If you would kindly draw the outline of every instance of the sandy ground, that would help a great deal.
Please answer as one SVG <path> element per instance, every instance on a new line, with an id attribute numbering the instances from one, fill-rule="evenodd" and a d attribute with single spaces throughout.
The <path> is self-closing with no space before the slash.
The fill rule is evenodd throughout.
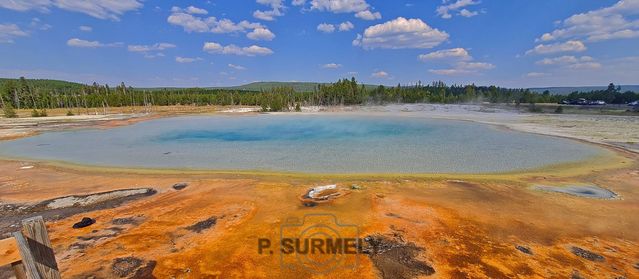
<path id="1" fill-rule="evenodd" d="M 525 174 L 438 176 L 348 177 L 277 175 L 167 173 L 143 173 L 61 167 L 43 163 L 28 163 L 33 168 L 25 168 L 25 162 L 0 161 L 0 204 L 30 204 L 55 198 L 116 190 L 151 187 L 158 193 L 113 208 L 98 209 L 47 222 L 59 267 L 65 278 L 147 277 L 151 274 L 158 278 L 380 278 L 410 278 L 423 275 L 418 267 L 426 265 L 435 269 L 432 278 L 565 278 L 573 276 L 592 278 L 639 277 L 639 162 L 635 153 L 617 149 L 618 156 L 605 162 L 584 162 L 575 166 Z M 355 224 L 361 236 L 378 235 L 420 248 L 414 260 L 410 254 L 400 254 L 398 262 L 391 254 L 358 255 L 355 269 L 338 268 L 327 274 L 312 273 L 305 269 L 288 269 L 280 267 L 280 254 L 258 253 L 258 238 L 278 240 L 281 227 L 291 217 L 303 218 L 307 214 L 334 214 L 342 224 Z M 526 115 L 472 106 L 448 106 L 416 105 L 356 108 L 340 108 L 339 111 L 357 111 L 427 115 L 431 117 L 466 120 L 502 125 L 510 128 L 577 138 L 601 143 L 618 142 L 637 142 L 637 119 L 612 117 L 556 115 Z M 594 184 L 615 192 L 619 198 L 609 200 L 585 198 L 531 189 L 536 185 Z M 300 199 L 312 186 L 335 184 L 345 193 L 334 200 L 311 207 L 304 206 Z M 96 219 L 95 225 L 80 229 L 70 228 L 84 216 Z M 187 182 L 188 186 L 180 191 L 170 187 L 177 182 Z"/>

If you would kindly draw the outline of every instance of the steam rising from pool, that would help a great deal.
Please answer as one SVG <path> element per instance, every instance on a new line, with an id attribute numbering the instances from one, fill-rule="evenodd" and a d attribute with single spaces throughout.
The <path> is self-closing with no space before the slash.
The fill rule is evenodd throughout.
<path id="1" fill-rule="evenodd" d="M 396 116 L 326 115 L 258 115 L 254 116 L 198 116 L 158 119 L 128 126 L 102 130 L 90 129 L 74 131 L 46 133 L 38 136 L 11 141 L 0 142 L 0 155 L 45 160 L 55 160 L 99 166 L 189 169 L 282 171 L 316 173 L 479 173 L 511 171 L 529 169 L 551 164 L 581 161 L 608 151 L 569 140 L 503 130 L 476 123 Z"/>

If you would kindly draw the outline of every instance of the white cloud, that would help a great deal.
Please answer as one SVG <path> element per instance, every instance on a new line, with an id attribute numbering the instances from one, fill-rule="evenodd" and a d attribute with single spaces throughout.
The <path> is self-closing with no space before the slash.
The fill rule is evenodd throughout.
<path id="1" fill-rule="evenodd" d="M 204 9 L 192 6 L 182 9 L 182 8 L 175 6 L 174 5 L 171 9 L 171 12 L 174 13 L 185 13 L 197 15 L 207 15 L 208 13 L 209 12 Z"/>
<path id="2" fill-rule="evenodd" d="M 350 21 L 346 21 L 339 24 L 338 29 L 338 30 L 342 32 L 344 31 L 348 31 L 354 28 L 354 26 Z"/>
<path id="3" fill-rule="evenodd" d="M 168 43 L 155 43 L 157 44 L 149 45 L 128 45 L 127 49 L 131 52 L 146 52 L 163 50 L 176 47 L 176 45 Z"/>
<path id="4" fill-rule="evenodd" d="M 549 54 L 563 52 L 581 52 L 587 49 L 583 42 L 571 40 L 563 43 L 547 44 L 540 44 L 536 46 L 532 49 L 527 51 L 526 54 Z"/>
<path id="5" fill-rule="evenodd" d="M 525 75 L 527 77 L 535 78 L 538 77 L 542 77 L 548 75 L 547 73 L 537 72 L 530 72 Z"/>
<path id="6" fill-rule="evenodd" d="M 458 0 L 453 3 L 448 4 L 439 6 L 436 10 L 437 14 L 442 18 L 447 19 L 452 18 L 451 11 L 456 11 L 467 6 L 476 5 L 480 3 L 479 1 L 467 0 Z M 466 17 L 477 15 L 477 12 L 472 12 L 464 8 L 459 14 Z M 444 0 L 443 3 L 445 4 L 451 1 L 447 0 Z"/>
<path id="7" fill-rule="evenodd" d="M 466 9 L 462 9 L 459 13 L 460 16 L 466 17 L 470 17 L 477 16 L 479 13 L 476 11 L 470 11 Z"/>
<path id="8" fill-rule="evenodd" d="M 100 19 L 106 19 L 119 20 L 119 17 L 126 12 L 137 10 L 143 6 L 142 2 L 135 0 L 113 0 L 109 1 L 97 0 L 57 0 L 54 2 L 57 7 L 62 9 L 84 13 Z"/>
<path id="9" fill-rule="evenodd" d="M 383 71 L 378 71 L 371 74 L 371 76 L 375 78 L 389 78 L 390 76 L 387 72 Z"/>
<path id="10" fill-rule="evenodd" d="M 420 19 L 408 19 L 401 17 L 396 18 L 396 19 L 380 24 L 369 27 L 364 31 L 364 36 L 360 35 L 353 41 L 353 45 L 362 47 L 365 49 L 383 48 L 392 49 L 417 48 L 431 48 L 436 46 L 447 40 L 449 36 L 446 32 L 432 28 Z"/>
<path id="11" fill-rule="evenodd" d="M 260 27 L 255 29 L 247 34 L 247 38 L 254 40 L 264 40 L 269 41 L 273 40 L 274 37 L 275 39 L 275 34 L 273 34 L 270 30 L 265 28 Z"/>
<path id="12" fill-rule="evenodd" d="M 209 21 L 212 25 L 211 32 L 216 33 L 224 33 L 245 32 L 251 29 L 262 28 L 266 29 L 267 28 L 258 23 L 252 23 L 245 20 L 237 23 L 237 24 L 232 21 L 228 19 L 222 19 L 216 22 L 213 17 L 208 19 L 214 19 Z"/>
<path id="13" fill-rule="evenodd" d="M 549 58 L 545 58 L 536 62 L 537 65 L 561 65 L 574 64 L 582 62 L 591 62 L 594 60 L 592 57 L 588 56 L 577 57 L 573 56 L 559 56 L 561 57 Z"/>
<path id="14" fill-rule="evenodd" d="M 42 23 L 40 19 L 36 17 L 34 17 L 31 22 L 30 24 L 30 28 L 35 29 L 46 31 L 52 28 L 53 27 L 49 24 Z"/>
<path id="15" fill-rule="evenodd" d="M 251 31 L 247 36 L 248 38 L 256 40 L 261 39 L 267 40 L 267 37 L 271 39 L 276 36 L 263 25 L 259 23 L 255 23 L 244 20 L 236 23 L 228 19 L 218 19 L 214 17 L 201 17 L 179 11 L 173 13 L 167 18 L 167 22 L 173 25 L 181 26 L 186 32 L 200 32 L 223 33 L 236 33 L 240 32 L 245 33 Z"/>
<path id="16" fill-rule="evenodd" d="M 489 70 L 496 67 L 492 64 L 484 62 L 469 62 L 474 60 L 467 50 L 463 48 L 454 48 L 452 49 L 447 49 L 433 52 L 426 54 L 419 55 L 418 58 L 423 61 L 430 61 L 437 60 L 450 61 L 450 66 L 453 68 L 443 69 L 430 69 L 429 72 L 441 75 L 449 75 L 466 74 L 477 73 L 484 70 Z"/>
<path id="17" fill-rule="evenodd" d="M 608 40 L 619 39 L 628 39 L 635 38 L 639 37 L 639 30 L 635 30 L 625 29 L 623 30 L 615 31 L 611 33 L 608 33 L 594 34 L 588 38 L 590 42 L 591 41 L 595 42 Z M 638 27 L 639 25 L 639 21 L 637 23 Z"/>
<path id="18" fill-rule="evenodd" d="M 93 30 L 92 27 L 88 26 L 79 26 L 79 30 L 86 32 L 91 32 Z"/>
<path id="19" fill-rule="evenodd" d="M 246 70 L 246 68 L 244 66 L 232 64 L 230 64 L 229 62 L 228 67 L 232 68 L 236 70 Z"/>
<path id="20" fill-rule="evenodd" d="M 178 56 L 174 58 L 177 63 L 192 63 L 194 62 L 203 60 L 202 58 L 198 57 L 192 58 L 188 57 L 184 57 Z"/>
<path id="21" fill-rule="evenodd" d="M 574 64 L 568 66 L 568 68 L 579 70 L 580 69 L 598 69 L 602 67 L 602 66 L 600 63 L 596 62 L 586 62 L 582 63 L 578 63 Z"/>
<path id="22" fill-rule="evenodd" d="M 478 70 L 487 70 L 495 68 L 493 64 L 481 62 L 460 62 L 457 64 L 458 68 L 458 69 L 462 69 L 471 71 Z"/>
<path id="23" fill-rule="evenodd" d="M 15 24 L 0 24 L 0 43 L 12 43 L 14 42 L 13 38 L 18 37 L 23 37 L 28 36 L 30 35 L 26 32 L 22 30 Z"/>
<path id="24" fill-rule="evenodd" d="M 464 61 L 455 63 L 453 68 L 445 69 L 430 69 L 429 72 L 440 75 L 449 75 L 468 74 L 477 73 L 483 70 L 488 70 L 496 68 L 493 64 L 482 62 L 462 62 Z"/>
<path id="25" fill-rule="evenodd" d="M 322 65 L 322 68 L 327 69 L 336 69 L 342 67 L 342 65 L 341 64 L 333 63 L 330 63 Z"/>
<path id="26" fill-rule="evenodd" d="M 323 11 L 327 11 L 335 13 L 354 13 L 366 10 L 368 10 L 370 6 L 365 0 L 311 0 L 311 9 Z"/>
<path id="27" fill-rule="evenodd" d="M 90 41 L 76 38 L 72 38 L 67 41 L 67 45 L 72 47 L 87 48 L 91 48 L 112 47 L 120 47 L 124 44 L 117 42 L 119 43 L 107 43 L 109 44 L 102 43 L 98 41 Z"/>
<path id="28" fill-rule="evenodd" d="M 452 69 L 431 69 L 427 70 L 431 73 L 432 73 L 440 75 L 451 75 L 464 74 L 468 73 L 468 72 L 464 70 Z"/>
<path id="29" fill-rule="evenodd" d="M 322 23 L 317 26 L 317 30 L 324 33 L 332 33 L 336 30 L 343 32 L 348 31 L 354 28 L 354 26 L 350 21 L 346 21 L 339 24 L 334 24 Z"/>
<path id="30" fill-rule="evenodd" d="M 355 13 L 355 17 L 365 20 L 370 20 L 381 19 L 381 13 L 377 12 L 371 12 L 372 7 L 364 0 L 311 0 L 311 10 L 315 10 L 324 11 L 335 13 Z M 304 1 L 296 1 L 302 5 L 303 5 Z M 296 0 L 292 5 L 295 5 Z"/>
<path id="31" fill-rule="evenodd" d="M 247 47 L 239 47 L 233 44 L 225 46 L 214 42 L 206 42 L 203 47 L 203 50 L 212 54 L 238 55 L 241 56 L 262 56 L 274 54 L 272 50 L 268 48 L 254 45 Z"/>
<path id="32" fill-rule="evenodd" d="M 545 65 L 543 66 L 555 65 L 567 68 L 576 70 L 581 69 L 598 69 L 602 67 L 602 65 L 594 60 L 594 58 L 587 56 L 576 57 L 574 56 L 562 56 L 558 57 L 552 58 L 547 58 L 540 60 L 535 63 L 538 65 Z"/>
<path id="33" fill-rule="evenodd" d="M 303 6 L 306 2 L 306 0 L 292 0 L 292 3 L 290 3 L 294 6 Z"/>
<path id="34" fill-rule="evenodd" d="M 331 33 L 335 31 L 335 26 L 332 24 L 322 23 L 317 26 L 317 30 L 324 33 Z"/>
<path id="35" fill-rule="evenodd" d="M 99 19 L 104 19 L 119 20 L 120 16 L 127 12 L 140 9 L 143 5 L 141 1 L 137 0 L 112 0 L 108 1 L 100 0 L 2 0 L 0 3 L 0 7 L 18 11 L 23 11 L 36 10 L 42 12 L 46 12 L 50 11 L 50 7 L 56 7 L 61 9 L 83 13 Z"/>
<path id="36" fill-rule="evenodd" d="M 283 0 L 256 0 L 256 3 L 270 6 L 271 10 L 264 11 L 260 10 L 254 11 L 253 16 L 256 18 L 267 21 L 271 21 L 275 20 L 275 17 L 284 15 L 283 14 L 282 10 L 286 8 L 283 4 Z"/>
<path id="37" fill-rule="evenodd" d="M 446 59 L 467 60 L 472 60 L 472 58 L 469 54 L 467 50 L 463 48 L 455 48 L 451 49 L 440 50 L 426 54 L 419 55 L 418 58 L 423 61 L 442 59 Z"/>
<path id="38" fill-rule="evenodd" d="M 199 14 L 204 15 L 209 14 L 207 13 L 209 12 L 204 9 L 199 8 L 192 6 L 190 6 L 186 8 L 186 11 L 191 14 Z"/>
<path id="39" fill-rule="evenodd" d="M 594 42 L 616 39 L 626 39 L 639 37 L 639 21 L 636 17 L 639 13 L 639 1 L 635 0 L 622 0 L 611 6 L 574 15 L 560 22 L 560 28 L 554 30 L 548 33 L 543 34 L 538 40 L 543 41 L 549 41 L 565 39 L 576 39 Z"/>
<path id="40" fill-rule="evenodd" d="M 255 18 L 267 21 L 271 21 L 275 20 L 275 17 L 278 16 L 282 16 L 283 14 L 278 10 L 272 10 L 266 11 L 256 10 L 255 12 L 254 10 L 253 17 L 255 17 Z"/>
<path id="41" fill-rule="evenodd" d="M 187 32 L 210 32 L 211 28 L 206 20 L 201 18 L 195 17 L 189 14 L 179 12 L 171 14 L 167 19 L 167 22 L 171 24 L 181 26 Z"/>
<path id="42" fill-rule="evenodd" d="M 48 12 L 49 8 L 52 4 L 52 0 L 2 0 L 0 3 L 0 7 L 13 10 L 22 12 L 32 10 L 36 10 L 42 12 Z"/>
<path id="43" fill-rule="evenodd" d="M 374 13 L 369 10 L 365 10 L 365 11 L 356 12 L 355 17 L 365 20 L 374 20 L 381 19 L 382 17 L 380 12 L 374 12 Z"/>

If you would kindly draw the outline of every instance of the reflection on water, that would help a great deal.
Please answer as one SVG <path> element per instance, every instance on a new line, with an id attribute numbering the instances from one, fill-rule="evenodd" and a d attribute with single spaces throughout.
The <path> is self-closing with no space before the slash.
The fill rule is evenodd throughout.
<path id="1" fill-rule="evenodd" d="M 454 173 L 479 173 L 527 169 L 555 163 L 574 162 L 607 152 L 602 149 L 564 139 L 501 130 L 475 123 L 394 116 L 280 115 L 257 115 L 253 116 L 201 116 L 166 118 L 105 130 L 87 130 L 47 133 L 33 137 L 0 143 L 0 155 L 64 161 L 89 165 L 131 167 L 212 169 L 219 170 L 255 170 L 327 173 L 429 173 L 437 172 Z"/>

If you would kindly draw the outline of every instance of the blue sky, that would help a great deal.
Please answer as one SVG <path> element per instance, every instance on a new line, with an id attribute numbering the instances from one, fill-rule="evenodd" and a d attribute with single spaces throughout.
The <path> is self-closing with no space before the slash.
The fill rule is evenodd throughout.
<path id="1" fill-rule="evenodd" d="M 639 84 L 639 0 L 525 0 L 511 1 L 483 0 L 227 0 L 194 1 L 90 0 L 0 0 L 0 77 L 54 78 L 89 83 L 93 82 L 115 84 L 122 81 L 133 86 L 225 86 L 258 81 L 310 81 L 331 82 L 343 77 L 354 77 L 366 83 L 394 85 L 442 80 L 448 83 L 494 85 L 514 87 L 602 85 L 612 82 L 619 84 Z"/>

